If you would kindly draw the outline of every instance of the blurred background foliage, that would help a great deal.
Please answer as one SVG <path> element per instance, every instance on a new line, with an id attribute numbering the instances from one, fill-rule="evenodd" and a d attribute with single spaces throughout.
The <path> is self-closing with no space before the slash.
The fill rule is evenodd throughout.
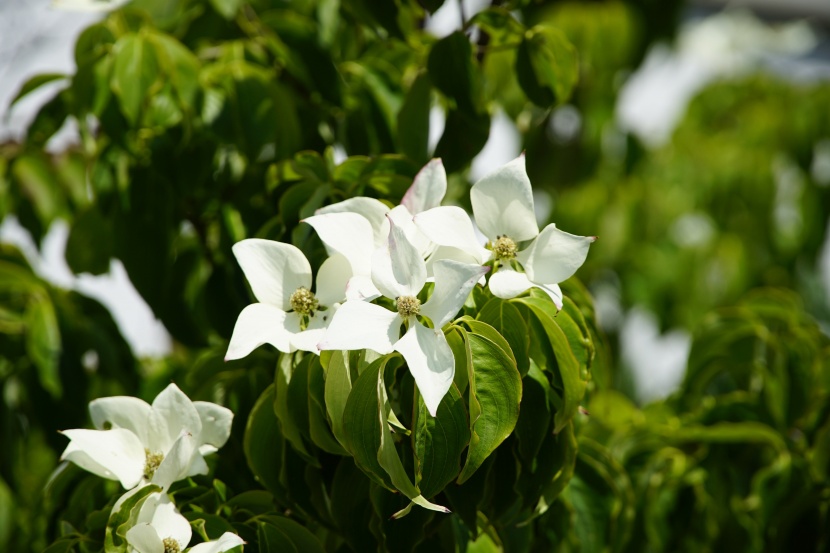
<path id="1" fill-rule="evenodd" d="M 418 169 L 431 157 L 441 157 L 450 173 L 449 202 L 466 204 L 470 163 L 489 139 L 493 118 L 504 113 L 518 129 L 534 188 L 543 191 L 553 208 L 545 216 L 570 233 L 600 236 L 578 277 L 599 296 L 614 299 L 616 312 L 598 305 L 598 324 L 605 330 L 583 414 L 574 431 L 578 447 L 571 482 L 532 529 L 478 520 L 483 534 L 468 551 L 820 551 L 828 547 L 828 463 L 830 459 L 830 343 L 830 305 L 819 262 L 830 210 L 830 189 L 813 170 L 830 136 L 830 84 L 797 84 L 766 74 L 749 74 L 710 85 L 695 97 L 668 144 L 649 149 L 617 126 L 615 108 L 624 78 L 640 65 L 654 41 L 674 38 L 683 8 L 681 1 L 500 1 L 460 22 L 457 31 L 439 39 L 423 29 L 425 17 L 445 3 L 441 1 L 135 0 L 84 31 L 75 46 L 76 73 L 41 75 L 24 84 L 19 99 L 51 81 L 66 84 L 35 116 L 25 140 L 0 145 L 0 218 L 13 215 L 39 244 L 57 219 L 69 223 L 66 260 L 73 273 L 104 274 L 118 258 L 141 296 L 173 338 L 173 351 L 165 358 L 136 358 L 107 310 L 97 301 L 52 285 L 11 245 L 0 249 L 0 410 L 0 550 L 40 551 L 61 535 L 100 529 L 101 487 L 70 468 L 49 480 L 65 441 L 56 430 L 87 426 L 86 403 L 103 395 L 128 394 L 150 399 L 172 379 L 193 398 L 222 402 L 237 413 L 231 440 L 218 456 L 215 476 L 233 491 L 260 486 L 246 469 L 242 440 L 247 415 L 272 379 L 276 354 L 269 350 L 230 364 L 222 360 L 235 319 L 251 297 L 229 247 L 247 236 L 294 242 L 316 266 L 322 261 L 323 246 L 300 220 L 322 205 L 356 195 L 376 196 L 396 206 Z M 685 379 L 672 396 L 640 406 L 630 371 L 620 362 L 621 316 L 636 306 L 654 314 L 662 330 L 681 328 L 693 334 Z M 441 546 L 440 532 L 416 516 L 375 528 L 393 551 Z M 77 124 L 79 143 L 58 153 L 46 147 L 68 119 Z M 435 129 L 434 108 L 446 116 L 442 132 Z"/>

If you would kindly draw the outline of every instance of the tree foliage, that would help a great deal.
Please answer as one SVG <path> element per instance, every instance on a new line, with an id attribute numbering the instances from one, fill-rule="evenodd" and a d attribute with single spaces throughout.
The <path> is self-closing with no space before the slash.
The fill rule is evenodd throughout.
<path id="1" fill-rule="evenodd" d="M 774 551 L 789 547 L 817 551 L 827 545 L 828 387 L 830 344 L 812 317 L 829 320 L 814 268 L 827 217 L 827 191 L 808 177 L 817 142 L 827 130 L 827 87 L 797 89 L 763 79 L 720 85 L 698 97 L 671 145 L 646 155 L 630 136 L 622 153 L 607 147 L 619 72 L 632 68 L 650 39 L 665 32 L 677 1 L 650 8 L 647 2 L 495 2 L 440 40 L 424 30 L 424 21 L 445 2 L 176 0 L 136 0 L 83 31 L 75 47 L 76 74 L 35 76 L 14 100 L 60 79 L 66 86 L 38 112 L 23 143 L 0 149 L 0 218 L 13 213 L 38 242 L 58 218 L 71 226 L 65 255 L 73 273 L 103 274 L 118 258 L 142 297 L 174 338 L 174 353 L 156 361 L 135 358 L 106 309 L 93 300 L 46 283 L 11 246 L 0 250 L 0 381 L 3 385 L 0 473 L 0 548 L 19 551 L 124 551 L 122 527 L 142 504 L 138 495 L 111 514 L 118 487 L 57 460 L 67 440 L 54 431 L 87 426 L 86 402 L 109 394 L 151 397 L 173 379 L 194 399 L 222 402 L 236 414 L 229 443 L 211 461 L 210 477 L 190 477 L 169 490 L 203 542 L 232 530 L 246 540 L 245 551 Z M 318 356 L 261 349 L 240 361 L 223 361 L 234 322 L 251 297 L 230 246 L 247 237 L 277 240 L 300 247 L 316 270 L 325 257 L 324 245 L 302 220 L 326 204 L 365 195 L 395 206 L 429 158 L 440 157 L 451 174 L 448 201 L 467 204 L 466 169 L 485 144 L 498 111 L 518 123 L 532 180 L 554 194 L 559 226 L 601 238 L 580 277 L 593 283 L 618 279 L 624 305 L 647 305 L 668 326 L 680 324 L 695 330 L 686 379 L 673 397 L 641 408 L 622 394 L 613 338 L 601 332 L 590 293 L 576 278 L 564 283 L 565 303 L 558 312 L 545 294 L 533 292 L 505 301 L 478 287 L 445 333 L 456 360 L 455 378 L 435 417 L 430 416 L 401 357 L 330 351 Z M 565 102 L 581 110 L 579 138 L 563 140 L 545 129 Z M 58 154 L 47 151 L 50 139 L 66 123 L 78 126 L 80 145 Z M 683 219 L 710 229 L 707 241 L 690 241 Z M 429 142 L 436 108 L 446 119 L 434 150 Z M 790 170 L 804 178 L 788 190 L 774 174 Z"/>

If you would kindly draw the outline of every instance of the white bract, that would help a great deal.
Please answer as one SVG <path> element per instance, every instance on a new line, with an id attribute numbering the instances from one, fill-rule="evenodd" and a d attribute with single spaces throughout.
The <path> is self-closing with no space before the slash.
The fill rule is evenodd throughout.
<path id="1" fill-rule="evenodd" d="M 398 351 L 404 357 L 430 413 L 435 416 L 441 400 L 452 384 L 455 364 L 453 354 L 441 329 L 459 311 L 474 285 L 489 268 L 447 260 L 437 261 L 434 266 L 435 286 L 430 299 L 422 305 L 417 297 L 426 283 L 426 266 L 419 252 L 396 223 L 391 222 L 386 248 L 377 249 L 372 264 L 372 280 L 383 296 L 395 300 L 397 311 L 391 311 L 382 306 L 355 300 L 344 303 L 336 313 L 320 346 L 323 350 L 347 350 L 370 349 L 382 354 Z M 418 320 L 417 315 L 429 318 L 434 328 L 429 328 Z M 401 338 L 401 327 L 404 323 L 408 329 Z"/>
<path id="2" fill-rule="evenodd" d="M 377 199 L 365 197 L 356 197 L 318 209 L 316 215 L 302 220 L 314 228 L 330 255 L 341 254 L 349 260 L 353 274 L 347 288 L 347 299 L 363 299 L 370 300 L 381 295 L 371 281 L 371 258 L 376 249 L 385 247 L 391 221 L 400 228 L 422 257 L 426 258 L 434 249 L 434 245 L 414 224 L 412 220 L 414 214 L 439 206 L 446 192 L 447 186 L 446 172 L 440 159 L 433 159 L 418 173 L 398 206 L 391 209 Z"/>
<path id="3" fill-rule="evenodd" d="M 547 292 L 558 308 L 562 308 L 562 293 L 558 284 L 573 275 L 586 259 L 589 247 L 597 238 L 573 235 L 559 230 L 553 223 L 539 231 L 535 217 L 531 184 L 525 170 L 525 157 L 521 156 L 481 178 L 471 189 L 470 196 L 476 224 L 488 240 L 487 247 L 483 248 L 476 237 L 470 217 L 458 207 L 437 207 L 416 215 L 414 222 L 428 238 L 437 244 L 463 252 L 471 262 L 482 263 L 492 260 L 494 269 L 488 283 L 490 290 L 495 296 L 506 299 L 512 298 L 532 287 L 537 287 Z M 530 241 L 524 249 L 520 249 L 520 243 Z"/>
<path id="4" fill-rule="evenodd" d="M 178 553 L 184 551 L 191 539 L 192 533 L 190 523 L 177 509 L 166 493 L 154 493 L 149 495 L 140 507 L 136 524 L 127 531 L 125 536 L 131 553 Z M 222 553 L 245 543 L 238 535 L 226 531 L 218 540 L 202 543 L 191 548 L 189 553 Z"/>
<path id="5" fill-rule="evenodd" d="M 225 358 L 231 360 L 245 357 L 258 346 L 267 343 L 286 353 L 300 350 L 318 353 L 316 346 L 320 341 L 333 313 L 344 298 L 346 285 L 352 273 L 349 263 L 345 257 L 338 255 L 328 258 L 318 270 L 316 294 L 311 291 L 311 266 L 300 250 L 292 245 L 264 239 L 247 239 L 234 244 L 233 251 L 259 303 L 250 304 L 239 314 Z"/>
<path id="6" fill-rule="evenodd" d="M 62 431 L 70 440 L 61 458 L 104 478 L 119 480 L 124 488 L 131 489 L 142 483 L 153 483 L 165 490 L 174 482 L 193 475 L 208 473 L 208 468 L 203 456 L 216 452 L 227 440 L 230 434 L 233 413 L 228 409 L 209 402 L 192 402 L 175 384 L 171 384 L 154 399 L 152 406 L 138 398 L 123 396 L 96 399 L 90 403 L 89 409 L 93 424 L 97 430 L 77 429 Z"/>

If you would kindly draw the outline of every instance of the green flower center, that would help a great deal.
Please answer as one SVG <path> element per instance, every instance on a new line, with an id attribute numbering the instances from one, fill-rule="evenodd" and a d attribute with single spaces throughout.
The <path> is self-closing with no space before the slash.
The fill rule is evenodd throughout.
<path id="1" fill-rule="evenodd" d="M 149 449 L 145 449 L 146 458 L 144 470 L 144 476 L 147 480 L 151 480 L 154 474 L 159 467 L 164 458 L 164 454 L 160 452 L 152 453 Z"/>
<path id="2" fill-rule="evenodd" d="M 497 236 L 496 241 L 491 243 L 491 247 L 496 259 L 502 260 L 505 259 L 511 259 L 515 258 L 518 251 L 518 246 L 514 240 L 505 235 Z"/>
<path id="3" fill-rule="evenodd" d="M 416 315 L 420 312 L 421 301 L 413 296 L 399 296 L 396 300 L 396 304 L 398 312 L 402 318 L 406 319 L 411 316 Z"/>
<path id="4" fill-rule="evenodd" d="M 180 548 L 179 544 L 175 539 L 171 538 L 164 538 L 162 541 L 164 548 L 164 553 L 180 553 Z"/>
<path id="5" fill-rule="evenodd" d="M 318 307 L 318 301 L 312 292 L 304 287 L 299 287 L 290 297 L 290 303 L 293 310 L 298 313 L 305 316 L 313 316 L 314 312 Z"/>

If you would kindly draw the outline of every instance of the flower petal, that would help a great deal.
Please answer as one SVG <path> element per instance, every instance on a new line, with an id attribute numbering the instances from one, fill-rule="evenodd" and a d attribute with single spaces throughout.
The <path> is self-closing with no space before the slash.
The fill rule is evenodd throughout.
<path id="1" fill-rule="evenodd" d="M 377 305 L 359 301 L 347 301 L 337 311 L 333 317 L 323 340 L 319 345 L 320 350 L 347 350 L 370 349 L 382 354 L 391 353 L 394 349 L 393 345 L 398 339 L 402 320 L 398 313 L 389 310 Z"/>
<path id="2" fill-rule="evenodd" d="M 483 233 L 492 240 L 501 235 L 506 235 L 518 242 L 534 238 L 539 233 L 535 215 L 531 184 L 525 169 L 525 159 L 523 154 L 514 160 L 486 175 L 473 185 L 470 196 L 476 223 Z"/>
<path id="3" fill-rule="evenodd" d="M 161 452 L 166 454 L 183 432 L 189 433 L 193 436 L 200 436 L 202 429 L 201 419 L 198 412 L 187 395 L 182 392 L 175 384 L 171 383 L 157 395 L 152 404 L 152 410 L 150 418 L 150 435 L 147 445 L 152 452 Z"/>
<path id="4" fill-rule="evenodd" d="M 124 488 L 132 488 L 139 483 L 143 475 L 146 458 L 145 448 L 137 436 L 127 429 L 118 428 L 109 430 L 98 430 L 76 429 L 68 430 L 61 432 L 71 440 L 60 459 L 69 461 L 94 474 L 108 479 L 119 480 Z"/>
<path id="5" fill-rule="evenodd" d="M 545 285 L 539 284 L 534 283 L 533 285 L 538 288 L 546 292 L 550 297 L 553 302 L 556 306 L 557 310 L 561 310 L 563 306 L 563 294 L 558 284 Z"/>
<path id="6" fill-rule="evenodd" d="M 441 159 L 431 159 L 417 174 L 412 184 L 403 197 L 401 204 L 407 208 L 410 213 L 415 214 L 439 206 L 447 191 L 447 176 Z"/>
<path id="7" fill-rule="evenodd" d="M 192 531 L 189 521 L 180 513 L 167 493 L 161 492 L 150 494 L 142 505 L 138 517 L 138 523 L 149 523 L 155 530 L 160 539 L 171 538 L 177 541 L 182 551 L 187 547 L 192 536 Z"/>
<path id="8" fill-rule="evenodd" d="M 494 273 L 489 279 L 488 285 L 491 292 L 497 297 L 504 299 L 509 299 L 515 297 L 533 286 L 527 277 L 527 275 L 508 268 L 503 267 Z"/>
<path id="9" fill-rule="evenodd" d="M 325 311 L 316 311 L 313 317 L 309 321 L 307 329 L 292 336 L 292 343 L 296 349 L 313 353 L 319 355 L 318 345 L 322 342 L 325 336 L 327 328 L 340 304 L 334 304 L 334 306 Z"/>
<path id="10" fill-rule="evenodd" d="M 287 313 L 277 307 L 263 303 L 256 303 L 248 306 L 241 312 L 238 318 L 224 360 L 231 360 L 243 358 L 256 348 L 266 343 L 270 344 L 282 352 L 289 353 L 295 351 L 290 341 L 291 335 L 299 331 L 299 320 L 295 317 L 289 317 Z"/>
<path id="11" fill-rule="evenodd" d="M 435 286 L 431 296 L 421 309 L 421 313 L 431 319 L 436 330 L 440 329 L 456 315 L 463 305 L 472 289 L 483 275 L 489 271 L 489 267 L 468 264 L 446 259 L 435 262 L 434 266 Z"/>
<path id="12" fill-rule="evenodd" d="M 201 453 L 203 445 L 209 445 L 215 448 L 221 448 L 227 441 L 230 435 L 233 418 L 233 412 L 228 408 L 209 402 L 197 401 L 192 404 L 196 408 L 202 423 L 202 430 L 198 438 L 198 443 Z"/>
<path id="13" fill-rule="evenodd" d="M 315 295 L 321 306 L 330 307 L 345 300 L 346 294 L 346 288 L 349 281 L 353 274 L 351 266 L 345 256 L 339 254 L 335 254 L 324 261 L 320 267 L 317 274 Z"/>
<path id="14" fill-rule="evenodd" d="M 190 548 L 189 553 L 221 553 L 229 550 L 233 548 L 246 543 L 237 535 L 226 531 L 218 540 L 202 543 Z"/>
<path id="15" fill-rule="evenodd" d="M 293 245 L 262 239 L 247 239 L 234 244 L 232 250 L 248 281 L 256 298 L 261 302 L 271 304 L 287 312 L 290 308 L 290 297 L 300 286 L 311 290 L 311 268 L 303 253 Z"/>
<path id="16" fill-rule="evenodd" d="M 370 301 L 382 295 L 373 282 L 370 276 L 366 275 L 355 275 L 348 282 L 346 290 L 346 300 Z"/>
<path id="17" fill-rule="evenodd" d="M 476 259 L 468 253 L 453 247 L 442 246 L 438 246 L 426 261 L 427 272 L 428 276 L 428 281 L 435 281 L 434 270 L 434 266 L 438 261 L 445 260 L 449 260 L 456 261 L 470 265 L 481 265 Z M 478 282 L 483 286 L 487 285 L 484 277 L 481 277 Z"/>
<path id="18" fill-rule="evenodd" d="M 517 257 L 526 271 L 528 278 L 534 283 L 552 284 L 561 282 L 572 276 L 584 262 L 590 246 L 597 238 L 573 235 L 558 229 L 552 223 L 544 228 L 536 239 L 524 250 L 520 252 Z"/>
<path id="19" fill-rule="evenodd" d="M 414 222 L 421 232 L 436 244 L 455 248 L 468 254 L 476 264 L 483 264 L 490 256 L 490 252 L 484 248 L 477 237 L 470 217 L 462 208 L 455 206 L 443 206 L 431 209 L 418 214 L 414 218 Z"/>
<path id="20" fill-rule="evenodd" d="M 422 259 L 425 259 L 435 247 L 431 240 L 418 229 L 413 220 L 413 216 L 405 206 L 399 205 L 394 208 L 389 212 L 388 217 L 390 222 L 400 227 L 406 237 L 419 253 Z"/>
<path id="21" fill-rule="evenodd" d="M 89 411 L 94 427 L 100 430 L 114 428 L 125 428 L 133 432 L 143 444 L 148 443 L 148 426 L 151 410 L 151 406 L 141 399 L 129 396 L 115 396 L 96 399 L 90 402 Z"/>
<path id="22" fill-rule="evenodd" d="M 148 523 L 139 523 L 127 530 L 125 538 L 128 544 L 138 553 L 164 553 L 165 549 L 161 538 L 155 529 Z"/>
<path id="23" fill-rule="evenodd" d="M 387 205 L 377 199 L 366 197 L 355 197 L 317 209 L 314 215 L 349 212 L 361 215 L 369 221 L 373 231 L 374 243 L 375 248 L 380 247 L 385 240 L 388 233 L 388 222 L 385 215 L 391 210 Z"/>
<path id="24" fill-rule="evenodd" d="M 195 436 L 187 431 L 183 431 L 175 441 L 170 449 L 166 452 L 162 461 L 151 480 L 153 484 L 160 486 L 166 491 L 172 483 L 196 474 L 207 474 L 207 464 L 193 462 L 193 456 L 198 454 L 198 445 Z M 191 473 L 191 468 L 198 472 Z"/>
<path id="25" fill-rule="evenodd" d="M 325 246 L 330 255 L 339 254 L 344 256 L 350 264 L 354 274 L 368 275 L 370 266 L 372 253 L 375 248 L 375 241 L 372 226 L 368 219 L 356 213 L 344 212 L 310 216 L 301 221 L 312 226 Z"/>
<path id="26" fill-rule="evenodd" d="M 404 357 L 427 407 L 431 415 L 435 416 L 440 402 L 452 384 L 455 367 L 453 354 L 444 336 L 443 332 L 430 329 L 413 320 L 409 330 L 395 345 L 395 349 Z"/>
<path id="27" fill-rule="evenodd" d="M 405 235 L 403 229 L 390 220 L 391 224 L 387 247 L 378 249 L 372 259 L 372 280 L 380 292 L 388 298 L 395 299 L 400 296 L 414 296 L 418 294 L 426 282 L 426 267 L 422 257 Z"/>

